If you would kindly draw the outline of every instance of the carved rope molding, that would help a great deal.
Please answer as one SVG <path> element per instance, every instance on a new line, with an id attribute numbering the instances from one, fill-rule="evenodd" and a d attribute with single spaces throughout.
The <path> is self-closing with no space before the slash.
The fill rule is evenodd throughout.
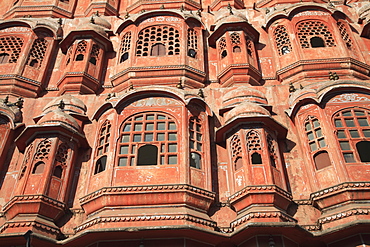
<path id="1" fill-rule="evenodd" d="M 230 226 L 233 228 L 234 228 L 240 225 L 253 218 L 280 218 L 286 221 L 291 222 L 296 222 L 296 220 L 289 216 L 278 211 L 269 211 L 267 212 L 253 212 L 246 215 L 241 218 L 231 222 Z"/>
<path id="2" fill-rule="evenodd" d="M 344 182 L 346 183 L 339 184 L 325 189 L 311 194 L 310 199 L 311 201 L 320 199 L 320 197 L 324 196 L 328 196 L 336 193 L 340 191 L 344 191 L 350 189 L 354 189 L 363 188 L 367 190 L 370 190 L 370 182 Z"/>
<path id="3" fill-rule="evenodd" d="M 59 201 L 52 198 L 48 197 L 44 195 L 22 195 L 20 196 L 14 196 L 9 202 L 4 205 L 3 210 L 4 211 L 5 211 L 15 203 L 17 202 L 21 202 L 30 203 L 30 201 L 35 201 L 33 202 L 42 201 L 65 210 L 66 206 L 64 203 L 63 203 Z"/>
<path id="4" fill-rule="evenodd" d="M 190 191 L 194 193 L 214 199 L 215 197 L 215 193 L 198 188 L 193 186 L 187 185 L 178 184 L 176 185 L 160 185 L 138 186 L 132 186 L 110 187 L 104 187 L 81 198 L 80 199 L 80 203 L 83 204 L 89 201 L 96 199 L 96 198 L 108 193 L 116 193 L 139 192 L 137 193 L 144 192 L 156 192 L 160 191 L 161 192 L 166 191 L 173 192 L 185 190 Z"/>
<path id="5" fill-rule="evenodd" d="M 268 192 L 266 193 L 276 192 L 280 194 L 281 194 L 289 199 L 291 199 L 293 198 L 291 194 L 288 192 L 274 185 L 264 185 L 260 186 L 248 186 L 246 187 L 234 194 L 229 197 L 229 200 L 236 200 L 242 197 L 246 194 L 251 193 L 261 193 Z"/>
<path id="6" fill-rule="evenodd" d="M 165 215 L 137 216 L 115 217 L 102 217 L 95 219 L 93 219 L 89 221 L 78 227 L 74 228 L 75 233 L 77 233 L 96 224 L 110 222 L 124 222 L 147 221 L 152 221 L 175 220 L 184 220 L 215 228 L 216 227 L 216 223 L 215 222 L 199 218 L 194 216 L 180 214 L 182 215 Z"/>
<path id="7" fill-rule="evenodd" d="M 356 215 L 367 215 L 370 213 L 370 209 L 366 209 L 366 208 L 364 209 L 354 209 L 331 215 L 332 216 L 327 216 L 323 218 L 319 219 L 319 223 L 322 224 L 323 224 L 338 220 L 348 217 Z"/>
<path id="8" fill-rule="evenodd" d="M 30 222 L 26 221 L 28 222 L 13 222 L 5 223 L 0 229 L 0 233 L 4 232 L 7 228 L 11 228 L 26 227 L 32 227 L 37 228 L 44 231 L 50 232 L 53 234 L 59 234 L 60 232 L 60 230 L 44 224 L 42 224 L 38 222 Z"/>

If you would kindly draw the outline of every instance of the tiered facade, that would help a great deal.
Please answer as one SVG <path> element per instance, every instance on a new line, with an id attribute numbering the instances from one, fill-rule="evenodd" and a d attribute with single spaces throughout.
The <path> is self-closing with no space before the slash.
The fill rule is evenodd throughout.
<path id="1" fill-rule="evenodd" d="M 367 1 L 237 0 L 1 0 L 0 16 L 0 246 L 50 246 L 225 247 L 349 247 L 370 246 L 370 5 Z"/>

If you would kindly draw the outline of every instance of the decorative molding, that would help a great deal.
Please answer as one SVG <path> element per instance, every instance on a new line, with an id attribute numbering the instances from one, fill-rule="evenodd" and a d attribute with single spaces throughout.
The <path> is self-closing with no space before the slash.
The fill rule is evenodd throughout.
<path id="1" fill-rule="evenodd" d="M 311 205 L 313 204 L 312 200 L 308 199 L 304 199 L 300 200 L 294 200 L 294 202 L 298 205 Z"/>
<path id="2" fill-rule="evenodd" d="M 355 189 L 362 188 L 368 190 L 370 190 L 370 182 L 344 182 L 346 183 L 339 184 L 322 190 L 311 194 L 310 196 L 310 200 L 312 200 L 312 201 L 320 199 L 320 197 L 324 196 L 328 196 L 336 193 L 340 191 L 351 189 Z"/>
<path id="3" fill-rule="evenodd" d="M 59 229 L 37 222 L 29 221 L 24 221 L 22 222 L 8 222 L 1 226 L 0 229 L 0 233 L 4 232 L 7 228 L 13 228 L 28 227 L 32 227 L 40 229 L 40 230 L 49 232 L 53 234 L 59 234 L 61 233 Z"/>
<path id="4" fill-rule="evenodd" d="M 317 231 L 321 230 L 321 225 L 319 224 L 315 225 L 302 225 L 300 226 L 309 231 Z"/>
<path id="5" fill-rule="evenodd" d="M 265 212 L 255 212 L 249 213 L 246 215 L 238 219 L 231 222 L 230 226 L 233 228 L 234 228 L 246 222 L 251 219 L 256 218 L 279 218 L 284 220 L 288 222 L 297 222 L 296 220 L 288 215 L 283 213 L 279 211 L 269 211 Z"/>
<path id="6" fill-rule="evenodd" d="M 78 227 L 74 228 L 75 233 L 79 232 L 92 226 L 97 224 L 111 222 L 125 222 L 148 221 L 153 221 L 176 220 L 184 220 L 215 228 L 217 224 L 213 221 L 207 220 L 197 217 L 189 215 L 180 214 L 178 215 L 156 215 L 134 216 L 125 216 L 117 217 L 113 216 L 109 217 L 101 217 L 89 220 L 89 221 Z"/>
<path id="7" fill-rule="evenodd" d="M 361 96 L 363 97 L 361 97 L 357 94 L 353 93 L 349 93 L 347 94 L 341 94 L 340 96 L 336 97 L 335 97 L 328 102 L 333 103 L 339 103 L 356 102 L 361 102 L 370 101 L 370 97 Z"/>
<path id="8" fill-rule="evenodd" d="M 2 74 L 4 75 L 0 75 L 0 80 L 3 79 L 19 79 L 24 81 L 31 82 L 38 85 L 41 85 L 41 82 L 36 81 L 22 76 L 11 74 Z"/>
<path id="9" fill-rule="evenodd" d="M 130 193 L 135 192 L 139 193 L 146 192 L 158 192 L 158 191 L 162 192 L 166 191 L 173 192 L 183 190 L 187 190 L 194 193 L 211 198 L 215 198 L 215 193 L 198 188 L 193 186 L 181 184 L 176 184 L 174 185 L 159 185 L 137 186 L 132 186 L 110 187 L 104 187 L 100 189 L 81 198 L 80 199 L 80 203 L 82 204 L 95 199 L 100 196 L 104 194 L 111 193 L 115 194 L 120 193 L 125 193 L 129 192 Z"/>
<path id="10" fill-rule="evenodd" d="M 324 217 L 318 220 L 319 224 L 323 224 L 338 220 L 352 216 L 357 215 L 367 215 L 370 213 L 370 209 L 366 208 L 364 209 L 353 209 L 339 213 Z"/>
<path id="11" fill-rule="evenodd" d="M 260 186 L 248 186 L 237 192 L 229 197 L 229 200 L 235 200 L 240 198 L 244 196 L 245 194 L 250 193 L 267 193 L 276 192 L 283 195 L 284 196 L 291 200 L 293 198 L 291 194 L 288 192 L 274 185 L 262 185 Z"/>
<path id="12" fill-rule="evenodd" d="M 65 210 L 66 206 L 66 204 L 52 198 L 48 197 L 44 195 L 21 195 L 19 196 L 14 196 L 9 202 L 4 205 L 3 210 L 3 211 L 7 211 L 14 203 L 18 202 L 25 203 L 29 203 L 33 201 L 42 201 Z"/>

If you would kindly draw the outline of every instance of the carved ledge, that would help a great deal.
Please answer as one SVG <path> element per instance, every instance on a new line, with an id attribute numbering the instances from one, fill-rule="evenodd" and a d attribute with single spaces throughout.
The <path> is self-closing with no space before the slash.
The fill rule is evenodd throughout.
<path id="1" fill-rule="evenodd" d="M 352 190 L 357 191 L 362 188 L 366 190 L 370 190 L 370 182 L 347 182 L 345 183 L 339 184 L 322 190 L 311 194 L 310 199 L 311 200 L 313 201 L 321 199 L 325 197 L 339 193 L 343 191 Z"/>
<path id="2" fill-rule="evenodd" d="M 59 229 L 48 225 L 37 222 L 31 221 L 25 221 L 21 222 L 8 222 L 1 226 L 0 229 L 0 233 L 2 233 L 8 229 L 13 228 L 33 228 L 43 232 L 45 231 L 52 235 L 58 235 L 61 233 Z M 22 232 L 24 232 L 23 229 Z"/>
<path id="3" fill-rule="evenodd" d="M 366 208 L 362 209 L 353 209 L 346 211 L 338 213 L 321 218 L 317 221 L 321 224 L 324 224 L 329 223 L 333 221 L 339 220 L 345 218 L 356 215 L 369 215 L 370 213 L 370 209 Z"/>
<path id="4" fill-rule="evenodd" d="M 109 217 L 101 217 L 90 220 L 78 227 L 74 228 L 75 234 L 81 231 L 91 227 L 95 225 L 103 223 L 103 224 L 108 223 L 121 223 L 123 222 L 128 223 L 140 221 L 158 221 L 183 220 L 213 228 L 217 227 L 215 222 L 190 215 L 179 214 L 177 215 L 149 215 L 143 216 Z M 171 223 L 163 223 L 162 221 L 161 225 L 169 226 Z M 108 227 L 111 228 L 111 226 Z"/>
<path id="5" fill-rule="evenodd" d="M 231 222 L 230 226 L 233 228 L 238 227 L 238 226 L 251 220 L 252 219 L 275 219 L 286 222 L 296 222 L 296 220 L 290 216 L 286 214 L 279 211 L 269 211 L 265 212 L 253 212 L 249 213 L 238 219 Z M 265 220 L 262 222 L 266 222 Z"/>

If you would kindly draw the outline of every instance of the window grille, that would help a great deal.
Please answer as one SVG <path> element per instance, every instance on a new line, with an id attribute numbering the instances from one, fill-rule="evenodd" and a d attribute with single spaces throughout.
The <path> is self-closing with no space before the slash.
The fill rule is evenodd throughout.
<path id="1" fill-rule="evenodd" d="M 308 21 L 305 21 L 298 24 L 297 29 L 298 37 L 302 48 L 328 47 L 336 47 L 335 42 L 332 33 L 331 33 L 326 25 L 320 21 L 312 20 Z"/>
<path id="2" fill-rule="evenodd" d="M 131 32 L 127 32 L 123 37 L 121 41 L 120 54 L 120 63 L 124 62 L 125 61 L 129 58 L 129 53 L 131 46 Z"/>
<path id="3" fill-rule="evenodd" d="M 189 123 L 189 135 L 190 155 L 190 166 L 193 167 L 200 169 L 201 167 L 201 159 L 203 148 L 203 144 L 202 125 L 201 120 L 197 117 L 192 117 L 190 118 Z"/>
<path id="4" fill-rule="evenodd" d="M 230 144 L 231 148 L 232 160 L 235 170 L 241 169 L 243 165 L 242 156 L 242 150 L 241 141 L 239 135 L 234 135 L 231 140 Z"/>
<path id="5" fill-rule="evenodd" d="M 15 63 L 17 62 L 21 52 L 24 42 L 22 38 L 13 36 L 8 36 L 4 37 L 0 37 L 0 62 L 3 63 Z"/>
<path id="6" fill-rule="evenodd" d="M 279 26 L 277 27 L 274 32 L 274 36 L 276 44 L 278 51 L 278 53 L 280 56 L 288 54 L 292 51 L 291 42 L 285 26 Z"/>
<path id="7" fill-rule="evenodd" d="M 41 67 L 43 59 L 44 59 L 48 44 L 47 40 L 43 39 L 40 38 L 35 40 L 31 49 L 28 57 L 27 64 L 32 67 L 39 69 Z"/>

